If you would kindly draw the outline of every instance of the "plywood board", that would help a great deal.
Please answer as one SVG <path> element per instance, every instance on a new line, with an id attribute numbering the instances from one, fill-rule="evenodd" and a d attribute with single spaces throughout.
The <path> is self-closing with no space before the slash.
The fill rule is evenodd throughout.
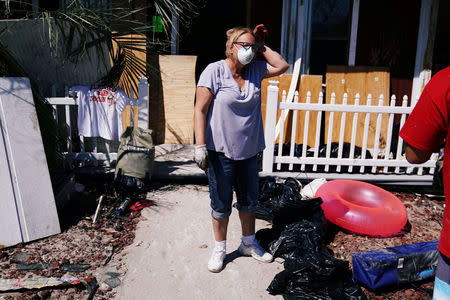
<path id="1" fill-rule="evenodd" d="M 326 81 L 326 92 L 325 103 L 331 103 L 331 99 L 332 93 L 335 93 L 336 97 L 335 103 L 339 103 L 339 101 L 342 101 L 342 96 L 345 91 L 345 80 L 346 66 L 327 66 Z M 341 118 L 341 113 L 334 113 L 333 122 L 332 141 L 338 141 L 339 137 L 339 126 Z M 328 128 L 330 120 L 331 112 L 325 112 L 325 124 L 324 133 L 325 131 L 324 139 L 324 143 L 328 142 L 327 141 L 328 133 Z"/>
<path id="2" fill-rule="evenodd" d="M 193 123 L 194 103 L 196 86 L 195 83 L 195 74 L 196 56 L 172 55 L 161 55 L 159 58 L 159 65 L 161 76 L 164 111 L 164 143 L 169 144 L 193 144 L 194 140 L 193 129 Z"/>
<path id="3" fill-rule="evenodd" d="M 366 105 L 367 94 L 366 91 L 367 86 L 366 82 L 367 72 L 367 67 L 356 66 L 354 67 L 346 67 L 344 91 L 348 95 L 347 102 L 349 104 L 355 104 L 356 93 L 360 95 L 360 105 Z M 363 133 L 365 118 L 365 114 L 358 113 L 356 137 L 355 145 L 361 147 L 363 143 Z M 347 113 L 346 114 L 344 138 L 344 142 L 351 143 L 352 127 L 353 125 L 354 113 Z M 367 143 L 369 147 L 373 147 L 373 139 L 375 134 L 376 122 L 376 117 L 371 114 L 371 121 L 369 124 L 369 137 L 368 141 L 372 141 L 372 144 Z M 340 121 L 336 124 L 333 136 L 333 141 L 338 142 L 339 140 L 339 131 L 341 118 L 339 117 L 336 119 Z M 343 94 L 341 94 L 336 98 L 336 103 L 343 104 Z M 342 115 L 340 112 L 335 115 Z"/>
<path id="4" fill-rule="evenodd" d="M 0 235 L 0 247 L 13 245 L 19 242 L 26 242 L 56 234 L 60 232 L 59 222 L 40 130 L 29 81 L 27 78 L 0 78 L 0 185 L 3 189 L 0 204 L 0 225 L 2 229 Z"/>
<path id="5" fill-rule="evenodd" d="M 279 102 L 283 101 L 282 100 L 282 95 L 284 90 L 287 96 L 291 82 L 292 78 L 292 74 L 282 74 L 284 75 L 276 76 L 272 77 L 263 79 L 261 85 L 261 102 L 263 123 L 264 125 L 265 119 L 266 108 L 267 98 L 267 88 L 270 84 L 269 81 L 279 81 L 278 86 L 279 90 L 278 97 Z M 291 136 L 292 116 L 292 110 L 287 116 L 285 122 L 283 132 L 283 142 L 290 141 Z M 277 121 L 280 117 L 282 111 L 278 110 L 277 115 Z M 278 137 L 275 141 L 278 142 Z"/>
<path id="6" fill-rule="evenodd" d="M 378 105 L 379 94 L 389 95 L 389 72 L 386 68 L 367 67 L 355 66 L 357 67 L 339 66 L 328 66 L 326 77 L 326 103 L 331 103 L 331 93 L 336 93 L 336 104 L 342 104 L 344 92 L 348 95 L 348 104 L 354 104 L 356 94 L 360 94 L 360 105 L 366 105 L 368 93 L 372 95 L 372 105 Z M 355 145 L 362 148 L 363 141 L 365 113 L 358 113 L 356 137 Z M 352 125 L 354 113 L 346 113 L 346 119 L 344 135 L 344 142 L 351 143 Z M 371 114 L 367 147 L 373 147 L 376 128 L 376 124 L 377 118 L 375 114 Z M 332 141 L 338 142 L 339 138 L 341 119 L 342 113 L 334 113 Z M 387 116 L 383 116 L 380 137 L 380 147 L 384 146 L 387 134 Z M 328 125 L 330 121 L 330 113 L 325 113 L 325 142 L 328 134 Z M 388 97 L 384 97 L 384 105 L 388 105 L 389 101 Z"/>
<path id="7" fill-rule="evenodd" d="M 390 87 L 390 74 L 388 68 L 380 68 L 372 67 L 367 70 L 366 85 L 366 95 L 371 94 L 372 96 L 372 101 L 373 105 L 378 105 L 380 95 L 383 95 L 383 105 L 388 106 L 390 103 L 390 93 L 389 95 Z M 389 117 L 385 114 L 382 118 L 382 121 L 380 137 L 380 147 L 384 148 L 386 144 L 388 125 L 388 121 Z M 373 147 L 373 143 L 375 131 L 373 134 L 369 136 L 369 147 Z M 376 120 L 374 117 L 374 124 L 376 124 Z"/>
<path id="8" fill-rule="evenodd" d="M 307 93 L 310 92 L 311 94 L 311 103 L 318 103 L 319 95 L 322 90 L 322 79 L 323 79 L 321 75 L 302 75 L 300 80 L 299 93 L 299 103 L 306 103 Z M 317 118 L 318 112 L 310 112 L 309 117 L 308 128 L 307 145 L 311 147 L 315 147 L 315 138 L 317 123 Z M 305 123 L 305 111 L 299 111 L 297 117 L 296 144 L 303 144 L 304 133 Z"/>

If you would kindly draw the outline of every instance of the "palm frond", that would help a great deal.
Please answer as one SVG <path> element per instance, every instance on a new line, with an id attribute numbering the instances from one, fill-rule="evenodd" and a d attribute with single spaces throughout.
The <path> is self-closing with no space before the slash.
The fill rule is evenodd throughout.
<path id="1" fill-rule="evenodd" d="M 99 81 L 111 81 L 111 77 L 121 75 L 120 70 L 125 71 L 137 78 L 150 72 L 153 68 L 145 61 L 136 57 L 132 52 L 151 53 L 159 53 L 170 46 L 171 38 L 171 31 L 173 27 L 172 16 L 176 16 L 180 25 L 186 27 L 190 26 L 193 18 L 199 14 L 199 9 L 207 0 L 158 0 L 148 1 L 148 6 L 136 8 L 131 7 L 132 1 L 122 1 L 119 6 L 117 1 L 112 1 L 105 5 L 103 1 L 93 1 L 69 0 L 63 8 L 56 10 L 39 10 L 38 17 L 42 19 L 42 23 L 49 35 L 49 47 L 55 52 L 54 56 L 63 58 L 72 62 L 76 63 L 85 57 L 89 57 L 93 52 L 107 66 L 112 63 L 110 73 Z M 153 24 L 138 19 L 137 16 L 147 13 L 149 11 L 153 11 L 160 17 L 163 28 L 163 32 L 154 36 L 150 34 L 155 29 Z M 13 3 L 24 3 L 19 0 L 6 0 L 3 14 L 13 13 Z M 26 11 L 25 19 L 37 14 L 30 3 L 19 6 Z M 117 56 L 114 60 L 111 55 L 115 47 L 119 48 L 126 54 Z M 119 64 L 125 64 L 126 68 L 120 65 L 114 68 L 114 63 L 118 63 L 117 57 L 123 59 Z M 127 82 L 119 80 L 119 84 Z"/>

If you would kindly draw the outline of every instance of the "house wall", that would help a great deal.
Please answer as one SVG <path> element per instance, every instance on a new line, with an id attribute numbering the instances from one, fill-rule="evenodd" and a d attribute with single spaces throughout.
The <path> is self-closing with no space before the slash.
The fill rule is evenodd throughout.
<path id="1" fill-rule="evenodd" d="M 83 85 L 90 85 L 95 82 L 106 74 L 109 67 L 109 61 L 104 61 L 100 60 L 94 49 L 90 49 L 90 57 L 85 56 L 77 62 L 71 61 L 63 57 L 61 51 L 57 51 L 57 47 L 62 48 L 62 39 L 58 46 L 50 44 L 48 36 L 49 31 L 47 23 L 43 23 L 41 19 L 29 19 L 17 23 L 0 36 L 0 43 L 7 46 L 16 59 L 24 69 L 27 74 L 36 81 L 36 85 L 40 87 L 43 95 L 51 95 L 51 85 L 56 84 L 57 94 L 64 94 L 64 86 Z M 11 25 L 13 21 L 3 20 L 0 23 L 0 29 Z M 105 48 L 105 57 L 108 57 L 107 53 Z"/>
<path id="2" fill-rule="evenodd" d="M 416 54 L 416 48 L 418 31 L 421 0 L 400 0 L 396 1 L 382 0 L 380 1 L 361 1 L 357 42 L 356 65 L 388 67 L 391 77 L 391 94 L 411 97 L 412 80 L 414 76 L 414 65 Z"/>
<path id="3" fill-rule="evenodd" d="M 254 0 L 249 1 L 229 0 L 224 6 L 222 1 L 207 1 L 205 6 L 200 11 L 200 15 L 193 20 L 192 26 L 187 32 L 180 28 L 181 36 L 179 47 L 179 54 L 184 55 L 194 55 L 198 56 L 196 68 L 196 80 L 209 63 L 225 58 L 225 53 L 226 31 L 232 27 L 241 26 L 247 26 L 251 28 L 259 24 L 265 24 L 269 32 L 269 36 L 266 41 L 269 46 L 276 51 L 280 50 L 281 19 L 282 1 Z"/>
<path id="4" fill-rule="evenodd" d="M 450 1 L 446 0 L 441 0 L 439 3 L 438 15 L 434 48 L 431 68 L 432 70 L 432 76 L 440 70 L 450 65 L 450 20 L 449 16 L 450 8 Z"/>

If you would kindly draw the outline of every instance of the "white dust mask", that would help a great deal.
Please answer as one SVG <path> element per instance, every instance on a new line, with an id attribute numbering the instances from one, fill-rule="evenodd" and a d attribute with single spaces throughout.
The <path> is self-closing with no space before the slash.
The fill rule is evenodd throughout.
<path id="1" fill-rule="evenodd" d="M 255 54 L 253 50 L 253 47 L 242 47 L 239 49 L 237 54 L 239 62 L 243 65 L 246 65 L 251 62 Z"/>

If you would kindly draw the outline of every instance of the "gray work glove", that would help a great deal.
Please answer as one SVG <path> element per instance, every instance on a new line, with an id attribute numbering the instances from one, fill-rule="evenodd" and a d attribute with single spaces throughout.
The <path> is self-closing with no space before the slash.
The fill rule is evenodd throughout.
<path id="1" fill-rule="evenodd" d="M 200 168 L 205 171 L 208 168 L 207 153 L 206 145 L 204 144 L 200 145 L 194 145 L 194 160 L 198 166 Z"/>

